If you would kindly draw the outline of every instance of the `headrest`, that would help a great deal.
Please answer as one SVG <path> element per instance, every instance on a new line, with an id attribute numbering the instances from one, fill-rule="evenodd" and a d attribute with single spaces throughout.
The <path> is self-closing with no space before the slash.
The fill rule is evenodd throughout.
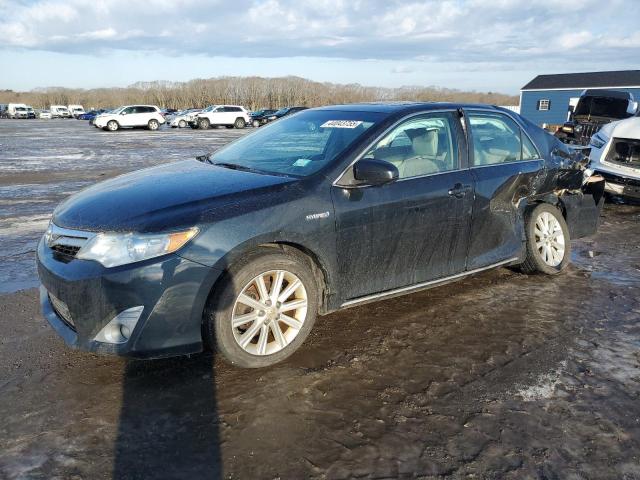
<path id="1" fill-rule="evenodd" d="M 437 156 L 438 150 L 438 129 L 434 128 L 430 129 L 420 128 L 405 130 L 406 133 L 411 140 L 414 153 L 421 156 Z"/>

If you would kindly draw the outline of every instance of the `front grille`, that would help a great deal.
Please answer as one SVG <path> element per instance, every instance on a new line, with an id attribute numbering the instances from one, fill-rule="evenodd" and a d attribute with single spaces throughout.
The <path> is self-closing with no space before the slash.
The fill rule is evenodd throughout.
<path id="1" fill-rule="evenodd" d="M 61 261 L 70 261 L 75 258 L 80 249 L 95 235 L 95 233 L 64 229 L 51 224 L 45 235 L 47 241 L 47 245 Z"/>
<path id="2" fill-rule="evenodd" d="M 579 131 L 578 139 L 580 143 L 584 145 L 588 145 L 592 136 L 599 131 L 604 124 L 598 123 L 581 123 L 579 124 L 582 128 L 580 132 Z"/>
<path id="3" fill-rule="evenodd" d="M 53 251 L 57 253 L 58 254 L 74 258 L 79 250 L 80 250 L 80 247 L 76 246 L 70 246 L 58 244 L 51 247 Z"/>
<path id="4" fill-rule="evenodd" d="M 76 330 L 75 324 L 72 317 L 66 304 L 50 293 L 49 294 L 49 298 L 53 308 L 55 312 L 71 329 Z"/>

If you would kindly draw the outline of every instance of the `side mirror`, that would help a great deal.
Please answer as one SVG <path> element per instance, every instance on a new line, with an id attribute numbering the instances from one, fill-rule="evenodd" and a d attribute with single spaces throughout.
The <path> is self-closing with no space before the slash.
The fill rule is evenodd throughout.
<path id="1" fill-rule="evenodd" d="M 629 101 L 627 109 L 627 113 L 631 115 L 635 114 L 637 112 L 638 108 L 638 102 L 634 101 Z"/>
<path id="2" fill-rule="evenodd" d="M 382 160 L 368 159 L 362 159 L 354 164 L 354 178 L 359 182 L 370 185 L 380 185 L 394 181 L 399 178 L 399 172 L 396 166 L 391 163 Z"/>
<path id="3" fill-rule="evenodd" d="M 124 111 L 119 114 L 121 115 L 126 115 L 127 113 L 128 112 Z"/>

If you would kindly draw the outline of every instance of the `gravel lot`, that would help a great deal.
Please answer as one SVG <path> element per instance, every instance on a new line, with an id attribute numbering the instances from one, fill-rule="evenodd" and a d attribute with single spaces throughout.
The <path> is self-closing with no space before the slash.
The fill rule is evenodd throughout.
<path id="1" fill-rule="evenodd" d="M 286 363 L 255 372 L 231 368 L 211 354 L 144 363 L 68 350 L 38 314 L 33 251 L 55 205 L 65 196 L 100 179 L 131 170 L 193 156 L 221 145 L 245 132 L 221 129 L 204 132 L 188 130 L 102 132 L 76 120 L 30 121 L 0 120 L 0 253 L 0 395 L 0 479 L 309 478 L 640 479 L 640 240 L 640 207 L 607 205 L 599 235 L 573 243 L 573 265 L 558 277 L 526 276 L 503 268 L 440 288 L 348 310 L 320 318 L 307 343 Z"/>

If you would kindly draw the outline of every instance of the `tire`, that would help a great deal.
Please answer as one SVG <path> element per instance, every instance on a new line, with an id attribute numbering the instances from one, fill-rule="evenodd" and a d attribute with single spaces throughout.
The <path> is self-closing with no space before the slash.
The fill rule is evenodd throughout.
<path id="1" fill-rule="evenodd" d="M 180 128 L 184 128 L 188 125 L 187 124 L 185 120 L 180 120 L 178 124 L 178 127 Z"/>
<path id="2" fill-rule="evenodd" d="M 207 118 L 203 118 L 198 121 L 198 128 L 202 130 L 206 130 L 210 128 L 210 122 Z"/>
<path id="3" fill-rule="evenodd" d="M 154 119 L 150 119 L 147 125 L 148 130 L 153 131 L 154 131 L 158 130 L 160 125 L 158 121 Z"/>
<path id="4" fill-rule="evenodd" d="M 112 120 L 108 122 L 105 128 L 106 128 L 106 130 L 114 132 L 118 130 L 120 127 L 117 121 L 113 120 Z"/>
<path id="5" fill-rule="evenodd" d="M 245 128 L 246 124 L 245 120 L 242 118 L 237 118 L 234 123 L 233 127 L 237 129 L 241 129 Z"/>
<path id="6" fill-rule="evenodd" d="M 256 128 L 260 126 L 260 122 L 258 120 L 255 120 L 252 122 L 252 126 Z"/>
<path id="7" fill-rule="evenodd" d="M 558 274 L 566 268 L 570 261 L 571 253 L 570 237 L 568 227 L 562 213 L 554 206 L 542 203 L 538 205 L 525 216 L 526 226 L 526 258 L 519 268 L 525 273 L 537 272 L 552 275 Z M 560 245 L 564 248 L 560 249 L 556 245 Z"/>
<path id="8" fill-rule="evenodd" d="M 258 368 L 270 366 L 287 358 L 299 348 L 310 332 L 317 316 L 318 298 L 318 283 L 313 273 L 310 260 L 296 251 L 286 251 L 269 248 L 261 248 L 243 259 L 230 269 L 219 288 L 209 301 L 204 318 L 203 334 L 205 342 L 209 347 L 215 347 L 230 364 L 246 368 Z M 281 298 L 282 302 L 272 302 L 273 289 L 280 274 L 282 278 L 280 293 L 288 297 Z M 233 326 L 233 321 L 240 317 L 248 319 L 246 323 Z M 255 306 L 249 306 L 240 300 L 241 295 L 250 300 Z M 263 296 L 258 285 L 261 277 L 264 281 Z M 294 301 L 305 306 L 294 310 L 292 306 Z M 290 309 L 279 312 L 283 305 L 288 305 Z M 287 290 L 290 286 L 296 288 L 287 295 Z"/>

